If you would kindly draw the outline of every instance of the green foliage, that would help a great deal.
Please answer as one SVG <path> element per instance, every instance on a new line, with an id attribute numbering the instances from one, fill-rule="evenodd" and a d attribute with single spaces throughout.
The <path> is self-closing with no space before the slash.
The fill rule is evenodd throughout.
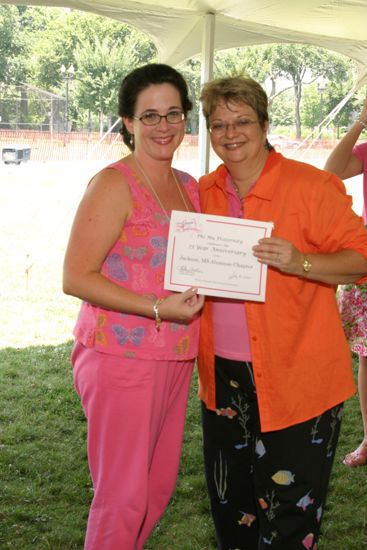
<path id="1" fill-rule="evenodd" d="M 73 65 L 76 69 L 74 81 L 69 85 L 68 110 L 73 122 L 73 129 L 100 124 L 100 130 L 116 118 L 117 90 L 122 77 L 132 68 L 155 60 L 157 54 L 155 46 L 147 36 L 126 24 L 92 14 L 59 8 L 16 6 L 0 5 L 0 83 L 23 82 L 62 96 L 66 96 L 66 87 L 60 71 L 61 66 L 69 67 Z M 241 74 L 249 75 L 264 86 L 269 96 L 272 126 L 290 126 L 288 133 L 301 137 L 303 128 L 313 129 L 320 119 L 320 97 L 318 102 L 314 86 L 320 77 L 326 79 L 327 85 L 323 98 L 323 110 L 325 115 L 331 111 L 351 88 L 357 77 L 356 65 L 350 60 L 336 53 L 306 44 L 283 44 L 270 44 L 216 51 L 214 58 L 214 77 Z M 188 125 L 189 131 L 196 134 L 198 130 L 201 62 L 198 56 L 181 64 L 179 68 L 187 80 L 194 106 Z M 348 126 L 360 104 L 358 97 L 350 101 L 335 119 L 334 125 L 337 129 Z M 45 121 L 45 114 L 28 108 L 29 121 L 40 122 Z M 3 121 L 13 119 L 2 105 Z M 27 98 L 23 91 L 22 117 L 27 118 L 24 106 Z"/>
<path id="2" fill-rule="evenodd" d="M 77 83 L 75 100 L 81 108 L 99 113 L 101 120 L 105 114 L 112 118 L 117 112 L 117 95 L 118 87 L 123 77 L 134 67 L 138 66 L 143 60 L 147 62 L 151 60 L 144 57 L 153 53 L 147 40 L 143 38 L 141 34 L 134 30 L 124 33 L 123 39 L 117 40 L 106 34 L 102 39 L 94 35 L 88 40 L 80 40 L 74 52 L 74 58 L 77 69 L 75 77 Z M 126 25 L 122 28 L 126 31 Z"/>
<path id="3" fill-rule="evenodd" d="M 13 83 L 22 75 L 25 63 L 26 47 L 26 42 L 23 36 L 20 22 L 19 13 L 17 7 L 12 5 L 0 6 L 0 82 Z"/>
<path id="4" fill-rule="evenodd" d="M 313 84 L 306 88 L 303 95 L 302 123 L 305 126 L 309 128 L 315 128 L 319 124 L 320 120 L 320 95 L 317 89 L 317 85 Z"/>
<path id="5" fill-rule="evenodd" d="M 366 86 L 357 92 L 348 102 L 335 117 L 333 123 L 337 129 L 342 128 L 348 129 L 351 123 L 358 117 L 363 105 L 364 98 L 366 97 Z M 351 78 L 348 82 L 339 81 L 332 81 L 328 87 L 326 98 L 326 108 L 327 112 L 331 111 L 333 107 L 337 105 L 345 96 L 347 91 L 352 88 L 353 82 Z"/>
<path id="6" fill-rule="evenodd" d="M 214 60 L 214 77 L 240 75 L 249 76 L 254 79 L 263 84 L 272 73 L 271 64 L 271 52 L 268 46 L 251 46 L 253 47 L 233 48 L 216 52 Z"/>
<path id="7" fill-rule="evenodd" d="M 312 94 L 307 94 L 311 100 L 307 106 L 307 112 L 301 116 L 301 102 L 304 88 L 320 77 L 328 79 L 328 86 L 332 87 L 337 83 L 340 93 L 345 95 L 351 87 L 353 79 L 356 75 L 356 67 L 352 61 L 342 56 L 324 49 L 304 44 L 270 44 L 266 45 L 238 48 L 217 52 L 215 56 L 214 77 L 239 74 L 247 75 L 261 83 L 267 89 L 270 102 L 270 110 L 272 126 L 285 125 L 295 125 L 297 137 L 301 137 L 301 121 L 312 128 L 319 119 L 319 111 L 316 101 L 312 100 Z M 328 97 L 330 101 L 325 105 L 330 112 L 339 100 L 330 93 Z M 289 87 L 293 93 L 293 99 L 289 94 Z M 284 87 L 283 82 L 288 82 Z"/>
<path id="8" fill-rule="evenodd" d="M 187 127 L 187 133 L 198 134 L 198 122 L 200 110 L 200 105 L 199 100 L 201 87 L 200 82 L 200 71 L 201 65 L 200 60 L 196 57 L 188 60 L 177 67 L 186 80 L 189 90 L 190 98 L 193 104 L 193 108 L 189 116 Z"/>
<path id="9" fill-rule="evenodd" d="M 59 9 L 55 17 L 50 20 L 45 30 L 41 33 L 36 33 L 35 39 L 33 45 L 32 65 L 33 71 L 33 83 L 37 86 L 57 93 L 63 91 L 63 87 L 62 75 L 60 70 L 62 65 L 69 67 L 74 63 L 74 51 L 78 43 L 78 35 L 74 29 L 68 13 Z"/>
<path id="10" fill-rule="evenodd" d="M 279 44 L 274 46 L 273 53 L 273 62 L 278 71 L 278 75 L 288 79 L 293 83 L 295 104 L 295 113 L 296 135 L 299 139 L 301 136 L 301 115 L 300 110 L 302 94 L 302 88 L 306 78 L 315 80 L 320 77 L 331 79 L 335 78 L 341 81 L 346 80 L 352 69 L 352 62 L 341 56 L 330 52 L 324 49 L 308 45 L 292 44 Z"/>
<path id="11" fill-rule="evenodd" d="M 286 91 L 275 96 L 271 103 L 269 111 L 270 117 L 271 128 L 281 126 L 285 126 L 292 127 L 294 124 L 294 113 L 292 97 L 292 90 L 286 90 Z"/>
<path id="12" fill-rule="evenodd" d="M 77 99 L 81 107 L 90 110 L 95 110 L 102 114 L 116 112 L 116 84 L 120 82 L 127 69 L 121 65 L 121 59 L 126 62 L 128 67 L 134 66 L 134 52 L 131 50 L 127 59 L 123 57 L 123 47 L 111 44 L 109 38 L 104 38 L 102 42 L 96 36 L 93 43 L 79 44 L 75 51 L 75 60 L 77 67 L 77 71 L 76 76 L 79 82 L 78 83 Z"/>
<path id="13" fill-rule="evenodd" d="M 313 129 L 320 124 L 320 119 L 325 117 L 329 113 L 340 103 L 352 86 L 352 81 L 345 82 L 343 81 L 334 82 L 328 81 L 327 85 L 323 93 L 323 100 L 321 105 L 321 98 L 320 93 L 315 83 L 306 88 L 303 95 L 302 106 L 302 124 L 306 127 Z M 340 130 L 345 132 L 353 121 L 358 117 L 361 110 L 366 93 L 366 89 L 362 89 L 350 99 L 333 119 L 331 126 L 336 128 L 337 138 L 341 137 Z"/>
<path id="14" fill-rule="evenodd" d="M 102 121 L 105 115 L 109 118 L 116 115 L 117 89 L 122 78 L 131 68 L 154 60 L 156 56 L 156 48 L 146 35 L 127 25 L 113 20 L 82 12 L 66 10 L 62 8 L 24 7 L 18 10 L 15 6 L 0 6 L 0 65 L 0 81 L 6 81 L 11 77 L 13 81 L 20 80 L 59 95 L 65 95 L 65 86 L 60 69 L 63 64 L 67 68 L 73 65 L 76 70 L 74 79 L 69 88 L 69 109 L 75 122 L 86 120 L 86 113 L 95 113 Z"/>
<path id="15" fill-rule="evenodd" d="M 60 16 L 62 12 L 57 8 L 37 6 L 30 8 L 26 6 L 18 6 L 18 8 L 20 19 L 20 24 L 23 30 L 27 32 L 31 37 L 35 37 L 36 33 L 46 32 L 52 20 L 57 20 Z"/>

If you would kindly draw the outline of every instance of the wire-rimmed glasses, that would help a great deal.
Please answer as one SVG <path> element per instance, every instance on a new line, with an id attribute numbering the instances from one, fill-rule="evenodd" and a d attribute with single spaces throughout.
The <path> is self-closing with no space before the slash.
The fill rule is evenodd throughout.
<path id="1" fill-rule="evenodd" d="M 249 129 L 252 125 L 257 123 L 257 120 L 253 120 L 246 118 L 240 118 L 231 123 L 219 121 L 214 121 L 213 123 L 209 123 L 208 129 L 211 134 L 219 135 L 227 133 L 227 132 L 230 127 L 237 131 L 245 131 Z"/>
<path id="2" fill-rule="evenodd" d="M 159 124 L 163 118 L 166 119 L 167 123 L 172 124 L 179 124 L 185 119 L 185 115 L 183 111 L 179 110 L 170 110 L 166 115 L 161 115 L 156 112 L 148 112 L 144 113 L 140 116 L 133 116 L 134 119 L 141 121 L 144 125 L 149 126 L 154 126 Z"/>

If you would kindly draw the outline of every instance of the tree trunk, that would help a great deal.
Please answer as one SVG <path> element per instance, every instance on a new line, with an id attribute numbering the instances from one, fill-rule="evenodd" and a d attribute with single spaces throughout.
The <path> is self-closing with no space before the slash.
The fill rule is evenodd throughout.
<path id="1" fill-rule="evenodd" d="M 299 82 L 295 82 L 294 86 L 295 100 L 295 117 L 296 137 L 297 139 L 301 139 L 302 135 L 301 128 L 301 122 L 300 109 L 301 97 L 302 93 L 301 82 L 297 81 Z"/>
<path id="2" fill-rule="evenodd" d="M 21 105 L 20 121 L 21 123 L 28 122 L 28 102 L 27 91 L 26 86 L 22 86 L 20 87 L 21 99 Z"/>
<path id="3" fill-rule="evenodd" d="M 104 115 L 103 114 L 101 111 L 99 115 L 99 120 L 100 129 L 99 131 L 101 137 L 103 134 Z"/>

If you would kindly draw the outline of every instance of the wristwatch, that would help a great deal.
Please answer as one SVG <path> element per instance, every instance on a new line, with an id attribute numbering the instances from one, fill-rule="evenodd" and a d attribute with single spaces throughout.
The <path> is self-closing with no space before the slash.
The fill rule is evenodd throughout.
<path id="1" fill-rule="evenodd" d="M 302 266 L 303 267 L 303 271 L 306 273 L 310 272 L 311 268 L 312 268 L 312 264 L 305 255 Z"/>

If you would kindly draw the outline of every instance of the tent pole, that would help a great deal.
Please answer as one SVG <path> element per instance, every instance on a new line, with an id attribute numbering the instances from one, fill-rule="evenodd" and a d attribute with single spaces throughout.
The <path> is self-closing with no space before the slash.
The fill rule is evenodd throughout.
<path id="1" fill-rule="evenodd" d="M 201 66 L 201 85 L 211 79 L 213 74 L 214 44 L 215 22 L 215 14 L 211 13 L 207 13 L 204 18 L 203 25 L 202 53 Z M 208 133 L 206 127 L 206 123 L 200 108 L 199 125 L 199 157 L 200 175 L 206 174 L 209 170 L 209 160 L 210 146 Z"/>

